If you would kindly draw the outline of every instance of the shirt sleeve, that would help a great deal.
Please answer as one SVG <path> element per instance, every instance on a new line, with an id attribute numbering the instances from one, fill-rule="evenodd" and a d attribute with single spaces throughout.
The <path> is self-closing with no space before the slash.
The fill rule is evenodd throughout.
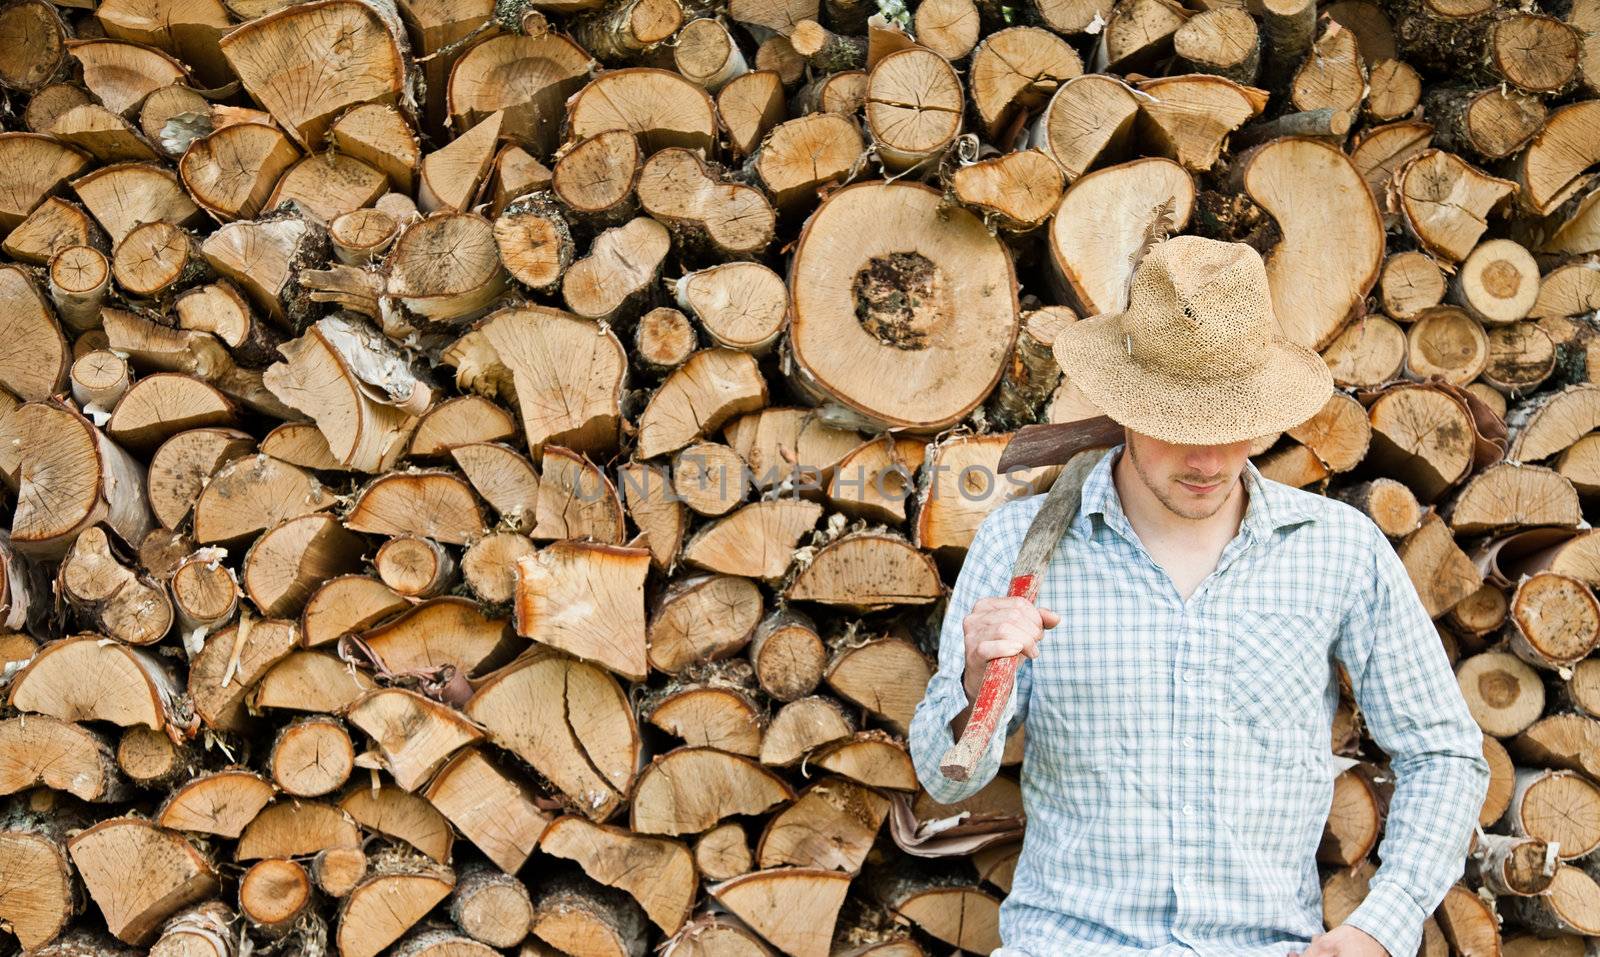
<path id="1" fill-rule="evenodd" d="M 998 726 L 1006 731 L 995 735 L 966 782 L 950 781 L 939 768 L 944 752 L 956 743 L 950 723 L 968 704 L 963 678 L 965 667 L 965 643 L 962 622 L 979 598 L 1004 596 L 1009 589 L 1011 556 L 1020 546 L 1020 538 L 1004 530 L 1010 525 L 997 508 L 982 521 L 966 554 L 943 616 L 939 640 L 938 665 L 914 714 L 909 730 L 910 748 L 919 783 L 934 800 L 944 804 L 954 804 L 976 793 L 993 779 L 999 768 L 1006 738 L 1024 723 L 1032 673 L 1031 660 L 1025 657 L 1019 662 L 1013 690 L 1001 714 Z M 1008 549 L 1003 542 L 1015 538 Z"/>
<path id="2" fill-rule="evenodd" d="M 1410 957 L 1418 951 L 1423 923 L 1461 874 L 1488 786 L 1490 768 L 1482 753 L 1483 734 L 1470 713 L 1435 628 L 1398 556 L 1378 529 L 1369 523 L 1371 564 L 1336 641 L 1335 654 L 1348 671 L 1357 704 L 1374 741 L 1390 756 L 1395 785 L 1378 853 L 1381 862 L 1371 881 L 1368 895 L 1344 922 L 1371 934 L 1394 957 Z"/>

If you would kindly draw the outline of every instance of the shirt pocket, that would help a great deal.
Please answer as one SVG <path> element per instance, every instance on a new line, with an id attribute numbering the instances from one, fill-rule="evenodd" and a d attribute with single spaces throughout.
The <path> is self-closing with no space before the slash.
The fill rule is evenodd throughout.
<path id="1" fill-rule="evenodd" d="M 1308 763 L 1316 753 L 1305 750 L 1314 745 L 1326 750 L 1329 746 L 1324 697 L 1331 676 L 1325 623 L 1307 614 L 1274 610 L 1250 610 L 1235 616 L 1224 639 L 1231 650 L 1225 689 L 1223 717 L 1243 726 L 1269 764 Z"/>

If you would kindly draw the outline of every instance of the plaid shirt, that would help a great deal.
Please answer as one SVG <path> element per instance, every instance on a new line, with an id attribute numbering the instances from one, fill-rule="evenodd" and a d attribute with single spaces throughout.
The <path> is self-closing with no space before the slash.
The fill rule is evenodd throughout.
<path id="1" fill-rule="evenodd" d="M 1039 659 L 1023 659 L 1001 726 L 1026 726 L 1021 788 L 1028 825 L 1012 888 L 999 913 L 1004 944 L 1036 957 L 1119 957 L 1198 954 L 1207 957 L 1281 957 L 1324 930 L 1316 860 L 1338 769 L 1329 741 L 1338 693 L 1334 659 L 1344 664 L 1371 736 L 1389 755 L 1396 783 L 1369 895 L 1348 919 L 1399 957 L 1417 954 L 1422 924 L 1461 874 L 1490 776 L 1480 730 L 1471 717 L 1440 641 L 1398 557 L 1376 525 L 1349 505 L 1265 479 L 1247 462 L 1248 504 L 1240 529 L 1187 603 L 1145 550 L 1121 508 L 1111 477 L 1111 453 L 1088 474 L 1079 512 L 1053 553 L 1037 601 L 1063 618 L 1042 640 Z M 997 734 L 969 782 L 945 780 L 938 761 L 953 739 L 949 722 L 966 706 L 962 620 L 979 597 L 1006 595 L 1012 562 L 1043 494 L 1003 504 L 988 515 L 975 533 L 943 618 L 938 667 L 910 726 L 910 746 L 919 780 L 934 800 L 952 804 L 974 794 L 996 775 L 1004 740 Z"/>

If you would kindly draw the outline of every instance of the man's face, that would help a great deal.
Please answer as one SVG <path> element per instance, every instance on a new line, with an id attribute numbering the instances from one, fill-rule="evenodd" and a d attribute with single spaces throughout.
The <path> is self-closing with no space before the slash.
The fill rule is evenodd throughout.
<path id="1" fill-rule="evenodd" d="M 1240 479 L 1251 443 L 1246 441 L 1223 445 L 1186 445 L 1165 442 L 1130 430 L 1125 430 L 1126 450 L 1140 480 L 1167 509 L 1184 518 L 1194 520 L 1205 519 L 1216 513 L 1229 499 Z"/>

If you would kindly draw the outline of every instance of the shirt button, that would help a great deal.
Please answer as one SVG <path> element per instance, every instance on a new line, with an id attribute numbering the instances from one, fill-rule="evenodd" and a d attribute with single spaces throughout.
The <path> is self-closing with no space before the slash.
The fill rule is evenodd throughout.
<path id="1" fill-rule="evenodd" d="M 1183 813 L 1187 816 L 1192 816 L 1194 812 L 1193 806 L 1190 804 L 1185 804 L 1182 808 Z"/>
<path id="2" fill-rule="evenodd" d="M 1193 679 L 1193 671 L 1185 671 L 1183 674 L 1183 680 L 1186 682 L 1191 682 Z"/>
<path id="3" fill-rule="evenodd" d="M 1193 737 L 1190 736 L 1186 736 L 1182 739 L 1182 743 L 1185 748 L 1193 748 L 1195 743 Z"/>

